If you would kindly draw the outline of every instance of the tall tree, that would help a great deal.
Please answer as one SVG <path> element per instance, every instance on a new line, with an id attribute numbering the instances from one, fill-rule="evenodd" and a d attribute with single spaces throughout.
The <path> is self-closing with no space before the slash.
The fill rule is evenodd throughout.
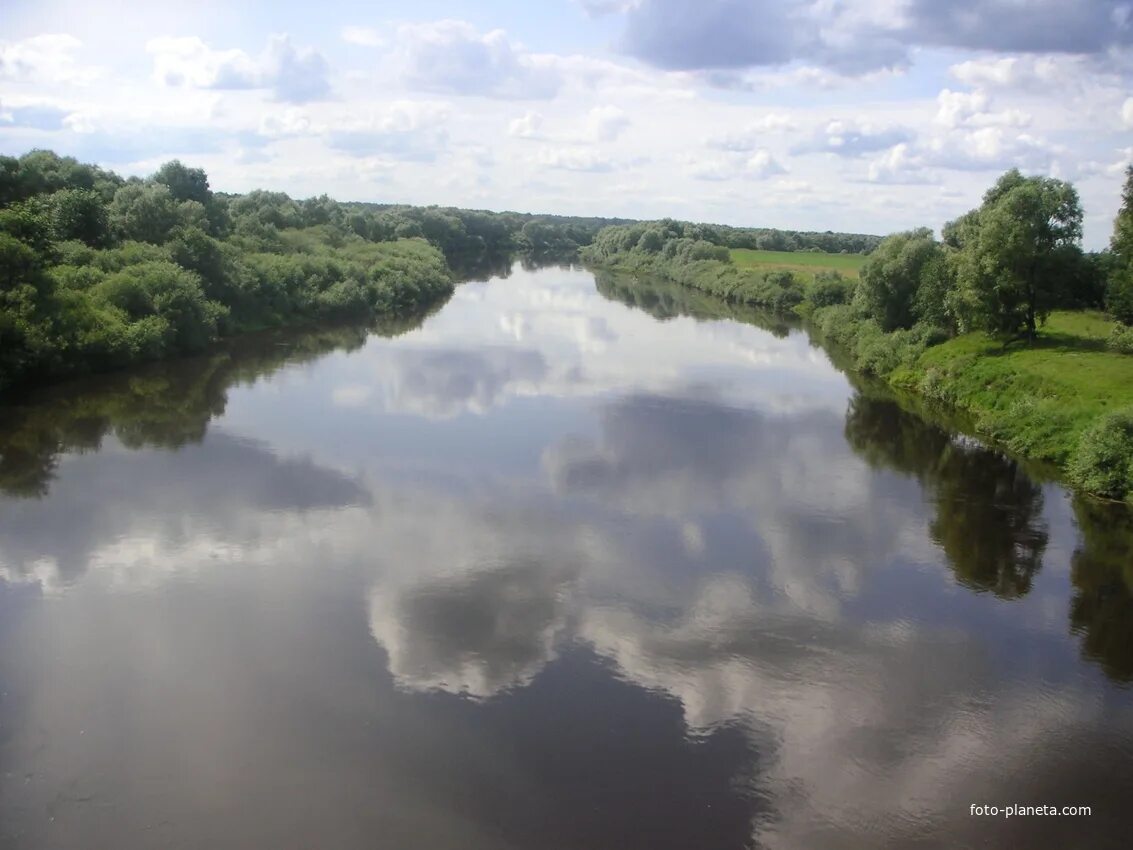
<path id="1" fill-rule="evenodd" d="M 1015 168 L 1003 175 L 987 193 L 977 214 L 965 216 L 959 225 L 947 228 L 947 238 L 958 246 L 956 269 L 960 295 L 958 306 L 966 325 L 1009 338 L 1022 334 L 1033 339 L 1039 325 L 1065 294 L 1062 290 L 1076 277 L 1075 271 L 1082 258 L 1079 243 L 1082 231 L 1082 210 L 1076 190 L 1068 182 L 1046 177 L 1026 177 Z"/>
<path id="2" fill-rule="evenodd" d="M 927 268 L 941 257 L 941 249 L 928 227 L 895 234 L 885 238 L 867 260 L 860 272 L 860 279 L 855 296 L 856 304 L 869 315 L 877 319 L 886 331 L 911 327 L 919 317 L 918 292 Z"/>
<path id="3" fill-rule="evenodd" d="M 1106 302 L 1107 308 L 1114 317 L 1124 324 L 1133 325 L 1133 164 L 1126 168 L 1121 207 L 1114 222 L 1114 230 L 1111 240 L 1111 250 L 1114 256 L 1114 267 L 1107 289 Z"/>

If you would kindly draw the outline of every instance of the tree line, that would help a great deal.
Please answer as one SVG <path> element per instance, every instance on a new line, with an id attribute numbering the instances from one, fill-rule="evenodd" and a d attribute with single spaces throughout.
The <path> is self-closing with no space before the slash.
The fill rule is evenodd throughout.
<path id="1" fill-rule="evenodd" d="M 206 173 L 173 160 L 146 179 L 128 178 L 43 150 L 18 158 L 0 157 L 0 389 L 202 350 L 219 337 L 241 331 L 346 317 L 368 319 L 405 315 L 424 309 L 452 292 L 452 276 L 442 253 L 420 237 L 373 242 L 323 220 L 326 206 L 267 193 L 236 197 L 212 193 Z"/>

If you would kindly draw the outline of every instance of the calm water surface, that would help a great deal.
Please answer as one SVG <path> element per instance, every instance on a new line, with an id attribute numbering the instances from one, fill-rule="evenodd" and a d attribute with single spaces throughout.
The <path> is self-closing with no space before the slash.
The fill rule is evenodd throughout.
<path id="1" fill-rule="evenodd" d="M 509 278 L 463 285 L 441 310 L 394 337 L 347 329 L 242 340 L 226 353 L 63 387 L 0 415 L 0 845 L 15 848 L 788 848 L 1127 847 L 1133 819 L 1133 522 L 1127 513 L 1073 498 L 994 452 L 855 388 L 799 330 L 745 323 L 675 290 L 601 282 L 581 270 L 515 271 Z M 971 817 L 970 804 L 1091 805 L 1091 817 Z"/>

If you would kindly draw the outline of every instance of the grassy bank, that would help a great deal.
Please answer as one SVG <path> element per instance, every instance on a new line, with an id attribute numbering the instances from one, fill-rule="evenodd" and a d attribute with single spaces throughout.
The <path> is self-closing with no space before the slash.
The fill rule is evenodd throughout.
<path id="1" fill-rule="evenodd" d="M 889 378 L 890 382 L 975 413 L 979 429 L 1020 453 L 1062 465 L 1071 461 L 1084 432 L 1102 417 L 1133 405 L 1133 357 L 1107 349 L 1106 342 L 1116 325 L 1100 313 L 1055 311 L 1034 344 L 1005 347 L 980 333 L 966 334 L 925 350 L 911 367 L 897 369 Z"/>
<path id="2" fill-rule="evenodd" d="M 744 249 L 731 249 L 730 254 L 732 262 L 737 268 L 754 270 L 761 273 L 771 271 L 784 271 L 799 275 L 804 279 L 813 279 L 817 272 L 828 271 L 837 272 L 848 278 L 856 279 L 867 257 L 862 254 L 841 254 L 810 251 L 791 252 Z"/>
<path id="3" fill-rule="evenodd" d="M 977 331 L 944 340 L 930 331 L 915 329 L 884 333 L 874 321 L 855 316 L 851 307 L 841 305 L 810 310 L 807 327 L 821 342 L 839 348 L 848 367 L 880 378 L 896 388 L 967 413 L 978 433 L 1018 455 L 1055 464 L 1071 486 L 1103 497 L 1128 499 L 1133 493 L 1133 473 L 1124 450 L 1131 432 L 1128 413 L 1133 407 L 1133 356 L 1115 351 L 1107 345 L 1116 324 L 1101 313 L 1090 311 L 1054 311 L 1034 342 L 1005 344 Z"/>

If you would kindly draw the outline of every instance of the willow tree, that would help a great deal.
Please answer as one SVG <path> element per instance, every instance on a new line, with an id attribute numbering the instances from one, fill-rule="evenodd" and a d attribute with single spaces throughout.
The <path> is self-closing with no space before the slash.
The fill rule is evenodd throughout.
<path id="1" fill-rule="evenodd" d="M 1076 189 L 1065 181 L 1037 176 L 1027 177 L 1015 169 L 1005 173 L 985 195 L 982 207 L 965 217 L 949 234 L 959 248 L 956 258 L 959 311 L 966 325 L 1008 338 L 1032 337 L 1062 297 L 1082 257 L 1080 246 L 1083 214 Z"/>

